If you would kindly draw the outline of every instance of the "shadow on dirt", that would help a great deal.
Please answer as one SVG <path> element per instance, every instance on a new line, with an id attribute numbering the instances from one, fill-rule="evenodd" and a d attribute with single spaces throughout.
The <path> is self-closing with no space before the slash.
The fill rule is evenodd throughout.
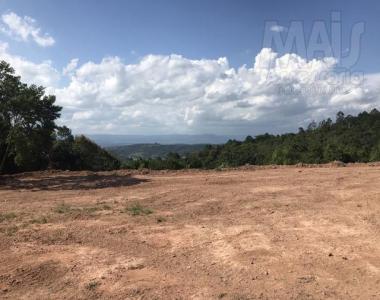
<path id="1" fill-rule="evenodd" d="M 25 178 L 14 176 L 0 178 L 0 190 L 10 189 L 17 190 L 21 189 L 54 191 L 65 190 L 85 190 L 98 189 L 130 186 L 149 181 L 145 179 L 134 178 L 129 175 L 122 176 L 120 175 L 104 175 L 94 174 L 92 175 L 80 175 L 58 176 L 50 176 L 34 178 Z"/>

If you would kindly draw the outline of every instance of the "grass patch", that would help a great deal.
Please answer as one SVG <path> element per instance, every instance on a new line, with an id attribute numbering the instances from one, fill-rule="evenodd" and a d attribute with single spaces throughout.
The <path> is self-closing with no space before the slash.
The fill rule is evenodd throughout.
<path id="1" fill-rule="evenodd" d="M 15 225 L 8 227 L 3 230 L 2 231 L 8 236 L 13 236 L 19 229 L 19 227 Z"/>
<path id="2" fill-rule="evenodd" d="M 63 202 L 62 203 L 58 205 L 55 209 L 55 213 L 56 212 L 60 214 L 70 213 L 72 210 L 71 206 Z"/>
<path id="3" fill-rule="evenodd" d="M 17 217 L 17 215 L 15 213 L 11 212 L 9 213 L 0 213 L 0 223 L 6 221 L 8 221 Z"/>
<path id="4" fill-rule="evenodd" d="M 86 286 L 86 290 L 87 289 L 91 291 L 95 290 L 100 284 L 98 281 L 93 281 L 89 282 Z"/>
<path id="5" fill-rule="evenodd" d="M 97 205 L 98 206 L 78 207 L 73 207 L 63 202 L 57 206 L 54 210 L 56 213 L 63 214 L 72 214 L 70 213 L 80 214 L 91 215 L 96 212 L 104 210 L 112 210 L 112 207 L 106 204 L 105 204 L 101 206 Z"/>
<path id="6" fill-rule="evenodd" d="M 46 216 L 41 216 L 43 217 L 34 218 L 31 220 L 30 221 L 31 224 L 47 224 L 49 222 Z"/>
<path id="7" fill-rule="evenodd" d="M 100 207 L 85 207 L 81 209 L 83 210 L 82 211 L 87 214 L 92 214 L 98 211 L 102 210 L 102 208 Z"/>
<path id="8" fill-rule="evenodd" d="M 132 205 L 127 207 L 125 210 L 127 212 L 133 216 L 148 215 L 153 213 L 153 211 L 151 209 L 143 207 L 140 203 L 135 203 Z"/>
<path id="9" fill-rule="evenodd" d="M 106 204 L 105 203 L 102 207 L 103 210 L 112 210 L 112 207 Z"/>

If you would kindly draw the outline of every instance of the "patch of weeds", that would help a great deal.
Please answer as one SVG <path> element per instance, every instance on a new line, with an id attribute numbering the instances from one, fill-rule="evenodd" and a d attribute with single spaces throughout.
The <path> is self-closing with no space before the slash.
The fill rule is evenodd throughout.
<path id="1" fill-rule="evenodd" d="M 86 207 L 82 209 L 83 212 L 87 214 L 91 214 L 100 210 L 102 209 L 99 207 Z"/>
<path id="2" fill-rule="evenodd" d="M 34 218 L 31 220 L 30 221 L 31 224 L 47 224 L 48 222 L 48 220 L 46 216 L 41 216 L 43 217 Z"/>
<path id="3" fill-rule="evenodd" d="M 143 207 L 140 203 L 136 203 L 126 208 L 125 211 L 129 213 L 133 216 L 148 215 L 153 213 L 153 211 L 151 209 Z"/>
<path id="4" fill-rule="evenodd" d="M 72 210 L 71 206 L 63 202 L 62 203 L 58 205 L 55 209 L 55 213 L 56 212 L 60 214 L 70 213 Z"/>
<path id="5" fill-rule="evenodd" d="M 158 217 L 157 217 L 156 221 L 158 222 L 156 223 L 161 223 L 166 221 L 166 218 L 165 218 L 161 216 L 160 216 Z"/>
<path id="6" fill-rule="evenodd" d="M 112 207 L 110 205 L 104 204 L 102 207 L 103 210 L 112 210 Z"/>
<path id="7" fill-rule="evenodd" d="M 112 207 L 106 204 L 102 204 L 104 205 L 91 207 L 86 207 L 82 208 L 82 210 L 84 213 L 91 214 L 97 212 L 97 211 L 112 210 Z"/>
<path id="8" fill-rule="evenodd" d="M 9 236 L 13 236 L 19 229 L 16 225 L 8 227 L 5 230 L 5 234 Z"/>
<path id="9" fill-rule="evenodd" d="M 96 281 L 92 281 L 90 282 L 86 285 L 86 289 L 90 290 L 91 291 L 95 290 L 100 284 L 100 282 Z"/>
<path id="10" fill-rule="evenodd" d="M 9 213 L 0 213 L 0 223 L 4 221 L 8 221 L 17 217 L 17 215 L 15 213 L 11 212 Z"/>
<path id="11" fill-rule="evenodd" d="M 104 210 L 110 210 L 113 208 L 108 205 L 107 204 L 94 206 L 80 207 L 72 207 L 64 202 L 55 208 L 55 212 L 61 214 L 88 215 L 92 215 L 96 212 Z"/>

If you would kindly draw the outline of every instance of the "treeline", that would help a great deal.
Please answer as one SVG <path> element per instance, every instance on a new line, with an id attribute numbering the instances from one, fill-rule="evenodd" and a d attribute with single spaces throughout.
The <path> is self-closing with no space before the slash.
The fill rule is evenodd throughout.
<path id="1" fill-rule="evenodd" d="M 44 170 L 49 168 L 75 170 L 112 170 L 120 167 L 120 162 L 114 157 L 84 136 L 74 137 L 68 127 L 60 127 L 54 122 L 60 117 L 61 107 L 55 105 L 55 96 L 46 95 L 43 87 L 22 83 L 20 77 L 14 75 L 14 70 L 3 60 L 0 64 L 0 174 L 39 170 Z"/>
<path id="2" fill-rule="evenodd" d="M 265 134 L 254 137 L 249 136 L 243 141 L 231 140 L 222 145 L 209 145 L 199 152 L 181 156 L 175 153 L 171 153 L 164 159 L 131 159 L 124 162 L 124 167 L 131 168 L 168 169 L 197 168 L 213 168 L 234 167 L 248 164 L 257 165 L 280 164 L 315 163 L 326 163 L 337 160 L 344 162 L 363 162 L 380 161 L 380 112 L 375 109 L 369 112 L 362 112 L 358 116 L 346 115 L 340 111 L 337 115 L 334 123 L 331 119 L 323 120 L 318 124 L 313 122 L 305 129 L 300 127 L 297 133 L 291 133 L 280 135 Z"/>
<path id="3" fill-rule="evenodd" d="M 115 146 L 106 148 L 109 152 L 117 157 L 122 160 L 126 160 L 130 158 L 141 158 L 145 159 L 150 158 L 166 157 L 168 153 L 177 153 L 182 156 L 186 154 L 202 150 L 206 145 L 204 144 L 161 144 L 156 143 L 152 144 L 136 144 L 121 146 Z"/>

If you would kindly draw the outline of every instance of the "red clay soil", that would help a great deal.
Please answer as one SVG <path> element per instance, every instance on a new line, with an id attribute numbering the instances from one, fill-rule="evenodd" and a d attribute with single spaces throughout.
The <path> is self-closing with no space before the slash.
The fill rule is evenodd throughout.
<path id="1" fill-rule="evenodd" d="M 380 166 L 361 165 L 357 166 L 318 168 L 261 168 L 249 170 L 163 172 L 129 173 L 125 171 L 102 173 L 74 172 L 47 172 L 0 177 L 0 299 L 380 299 Z"/>

